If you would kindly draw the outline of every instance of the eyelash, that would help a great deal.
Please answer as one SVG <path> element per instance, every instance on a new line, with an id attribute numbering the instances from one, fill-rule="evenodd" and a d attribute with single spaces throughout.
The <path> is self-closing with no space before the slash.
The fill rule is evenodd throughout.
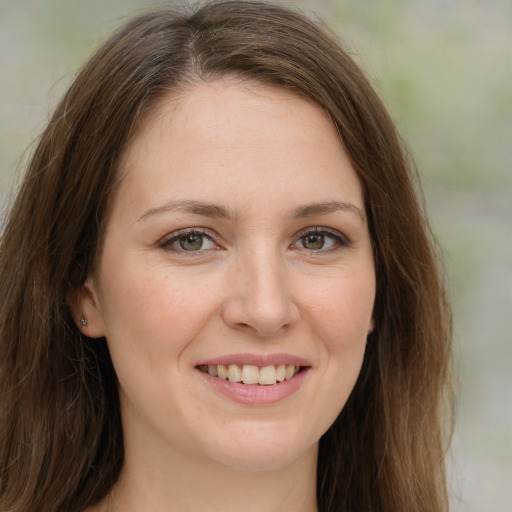
<path id="1" fill-rule="evenodd" d="M 328 237 L 334 240 L 334 246 L 326 249 L 323 248 L 318 250 L 314 250 L 303 247 L 302 249 L 308 252 L 308 254 L 317 255 L 334 252 L 341 249 L 346 248 L 351 246 L 351 242 L 347 237 L 336 230 L 329 229 L 324 227 L 314 227 L 312 228 L 308 228 L 298 233 L 297 240 L 293 245 L 301 240 L 311 236 L 317 236 Z"/>
<path id="2" fill-rule="evenodd" d="M 290 247 L 299 250 L 303 250 L 312 255 L 317 255 L 334 252 L 341 249 L 352 246 L 350 240 L 344 235 L 337 231 L 322 227 L 308 228 L 298 233 L 296 241 L 292 243 Z M 159 247 L 169 252 L 178 253 L 192 257 L 200 255 L 205 249 L 194 250 L 188 251 L 182 248 L 173 248 L 172 245 L 179 242 L 179 240 L 185 237 L 194 235 L 209 239 L 216 249 L 220 249 L 215 240 L 215 236 L 208 230 L 196 227 L 179 230 L 168 235 L 158 242 Z M 333 246 L 326 249 L 321 248 L 317 250 L 304 248 L 295 248 L 294 245 L 310 236 L 319 236 L 331 238 L 334 242 Z M 205 250 L 212 250 L 210 248 Z"/>
<path id="3" fill-rule="evenodd" d="M 177 253 L 182 253 L 188 256 L 196 256 L 205 251 L 198 250 L 196 251 L 188 251 L 184 249 L 174 248 L 171 245 L 179 242 L 179 240 L 187 236 L 197 235 L 209 239 L 218 249 L 218 245 L 215 241 L 215 237 L 207 230 L 199 228 L 187 228 L 172 233 L 163 238 L 158 244 L 159 247 L 170 252 Z"/>

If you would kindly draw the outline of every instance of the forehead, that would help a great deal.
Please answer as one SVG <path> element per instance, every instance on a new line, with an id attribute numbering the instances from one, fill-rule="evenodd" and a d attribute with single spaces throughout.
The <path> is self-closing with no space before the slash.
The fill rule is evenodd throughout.
<path id="1" fill-rule="evenodd" d="M 345 152 L 335 126 L 321 107 L 311 100 L 284 88 L 226 79 L 212 82 L 201 82 L 185 90 L 171 93 L 161 101 L 145 119 L 122 156 L 120 168 L 122 175 L 120 193 L 131 187 L 131 193 L 140 197 L 146 192 L 154 195 L 167 194 L 172 199 L 204 199 L 199 197 L 186 197 L 191 194 L 208 195 L 207 200 L 225 199 L 225 189 L 231 189 L 239 197 L 258 198 L 257 192 L 263 190 L 265 199 L 278 198 L 273 192 L 285 189 L 295 194 L 305 196 L 317 190 L 318 200 L 331 200 L 329 193 L 335 187 L 357 194 L 356 200 L 362 208 L 359 181 Z M 307 197 L 302 197 L 302 203 L 307 202 Z"/>
<path id="2" fill-rule="evenodd" d="M 250 139 L 254 145 L 265 145 L 269 140 L 285 145 L 296 142 L 298 138 L 311 141 L 318 132 L 323 132 L 320 138 L 331 144 L 334 139 L 341 144 L 335 127 L 322 107 L 309 98 L 294 91 L 281 87 L 243 80 L 236 77 L 227 77 L 218 80 L 193 83 L 188 87 L 172 91 L 161 99 L 144 117 L 122 156 L 122 167 L 129 166 L 138 152 L 144 152 L 144 146 L 151 137 L 155 142 L 158 137 L 171 135 L 176 148 L 183 147 L 183 142 L 190 146 L 197 144 L 215 147 L 222 145 L 231 150 L 246 147 Z M 291 133 L 289 129 L 290 120 L 294 123 L 297 129 L 295 133 Z M 328 140 L 324 137 L 330 131 Z"/>

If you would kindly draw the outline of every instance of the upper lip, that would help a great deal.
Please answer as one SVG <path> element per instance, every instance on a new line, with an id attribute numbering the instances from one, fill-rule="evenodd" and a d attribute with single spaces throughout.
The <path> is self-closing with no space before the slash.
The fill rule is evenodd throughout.
<path id="1" fill-rule="evenodd" d="M 206 365 L 210 366 L 235 364 L 242 365 L 252 365 L 260 367 L 280 364 L 307 367 L 312 365 L 305 359 L 294 355 L 282 353 L 270 354 L 237 353 L 235 354 L 228 354 L 200 361 L 196 366 Z"/>

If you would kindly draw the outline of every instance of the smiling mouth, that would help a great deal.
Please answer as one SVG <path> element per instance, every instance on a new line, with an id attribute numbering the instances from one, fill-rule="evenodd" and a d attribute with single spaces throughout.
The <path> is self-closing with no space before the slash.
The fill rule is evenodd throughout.
<path id="1" fill-rule="evenodd" d="M 223 380 L 228 380 L 234 383 L 241 383 L 251 385 L 273 385 L 290 379 L 305 368 L 295 365 L 270 365 L 261 367 L 254 365 L 244 365 L 232 364 L 226 365 L 221 364 L 217 365 L 199 365 L 197 368 L 201 371 L 213 377 Z"/>

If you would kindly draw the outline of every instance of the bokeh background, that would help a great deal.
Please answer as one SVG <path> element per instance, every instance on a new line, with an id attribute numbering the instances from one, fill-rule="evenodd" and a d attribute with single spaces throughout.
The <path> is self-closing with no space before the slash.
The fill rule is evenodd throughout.
<path id="1" fill-rule="evenodd" d="M 432 225 L 443 250 L 454 311 L 456 366 L 460 383 L 456 428 L 450 459 L 452 510 L 460 512 L 512 512 L 512 32 L 512 0 L 305 0 L 288 3 L 320 14 L 334 28 L 365 69 L 388 106 L 416 160 L 422 179 Z M 138 10 L 165 5 L 163 0 L 0 0 L 0 211 L 3 216 L 20 177 L 32 142 L 43 128 L 55 104 L 86 57 L 121 23 Z"/>

